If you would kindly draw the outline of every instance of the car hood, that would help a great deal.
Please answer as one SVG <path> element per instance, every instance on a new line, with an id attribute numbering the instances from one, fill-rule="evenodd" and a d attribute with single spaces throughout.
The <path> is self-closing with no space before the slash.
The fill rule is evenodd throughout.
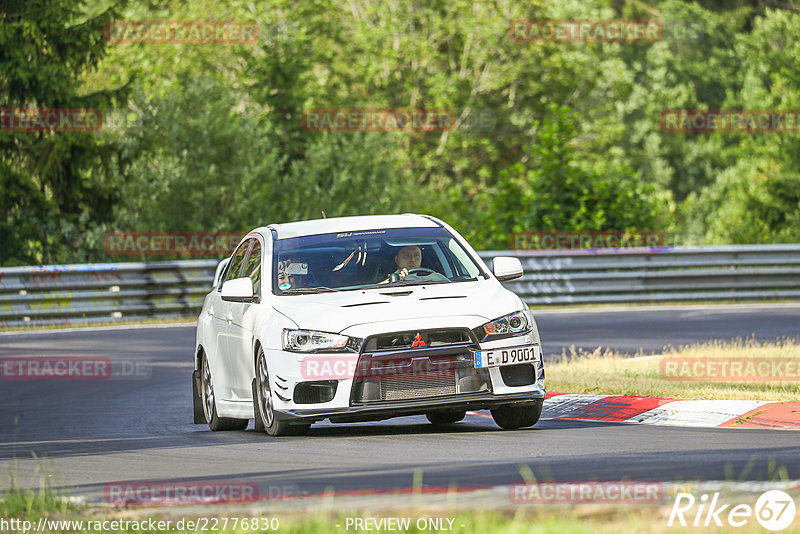
<path id="1" fill-rule="evenodd" d="M 276 298 L 273 307 L 296 323 L 299 328 L 352 335 L 360 337 L 378 331 L 454 326 L 476 327 L 488 321 L 520 309 L 522 304 L 519 298 L 494 280 L 411 286 L 399 286 L 375 289 L 304 295 L 283 296 Z M 386 326 L 380 323 L 393 323 Z"/>

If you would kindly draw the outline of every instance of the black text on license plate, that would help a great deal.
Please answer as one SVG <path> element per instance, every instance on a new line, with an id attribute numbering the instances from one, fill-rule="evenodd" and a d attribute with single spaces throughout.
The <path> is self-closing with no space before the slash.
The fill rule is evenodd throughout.
<path id="1" fill-rule="evenodd" d="M 502 366 L 505 365 L 513 365 L 525 363 L 532 363 L 537 361 L 537 346 L 524 346 L 522 347 L 515 347 L 476 351 L 474 352 L 475 366 L 477 368 Z"/>

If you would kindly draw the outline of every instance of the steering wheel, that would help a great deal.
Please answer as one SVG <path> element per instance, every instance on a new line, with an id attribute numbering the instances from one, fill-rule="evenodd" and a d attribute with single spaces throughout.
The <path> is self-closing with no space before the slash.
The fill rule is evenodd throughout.
<path id="1" fill-rule="evenodd" d="M 415 268 L 408 270 L 408 274 L 414 274 L 418 276 L 429 276 L 432 274 L 437 273 L 434 270 L 420 267 L 421 268 Z"/>

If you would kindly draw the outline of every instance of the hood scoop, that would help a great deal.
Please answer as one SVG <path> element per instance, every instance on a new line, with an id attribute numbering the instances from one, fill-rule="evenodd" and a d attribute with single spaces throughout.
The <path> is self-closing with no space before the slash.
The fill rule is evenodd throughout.
<path id="1" fill-rule="evenodd" d="M 374 302 L 369 302 L 355 303 L 342 305 L 341 307 L 353 307 L 364 306 L 389 303 L 389 301 L 372 301 Z"/>
<path id="2" fill-rule="evenodd" d="M 409 295 L 413 293 L 413 291 L 409 290 L 407 291 L 389 292 L 385 292 L 379 293 L 382 295 L 395 297 L 396 296 L 405 296 Z"/>

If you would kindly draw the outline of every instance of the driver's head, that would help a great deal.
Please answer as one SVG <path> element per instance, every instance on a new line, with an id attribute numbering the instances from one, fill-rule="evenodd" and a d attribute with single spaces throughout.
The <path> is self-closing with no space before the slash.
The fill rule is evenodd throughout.
<path id="1" fill-rule="evenodd" d="M 395 257 L 395 262 L 399 270 L 400 269 L 407 269 L 409 270 L 421 267 L 422 257 L 422 253 L 420 247 L 413 245 L 409 246 L 406 246 L 399 250 Z"/>

